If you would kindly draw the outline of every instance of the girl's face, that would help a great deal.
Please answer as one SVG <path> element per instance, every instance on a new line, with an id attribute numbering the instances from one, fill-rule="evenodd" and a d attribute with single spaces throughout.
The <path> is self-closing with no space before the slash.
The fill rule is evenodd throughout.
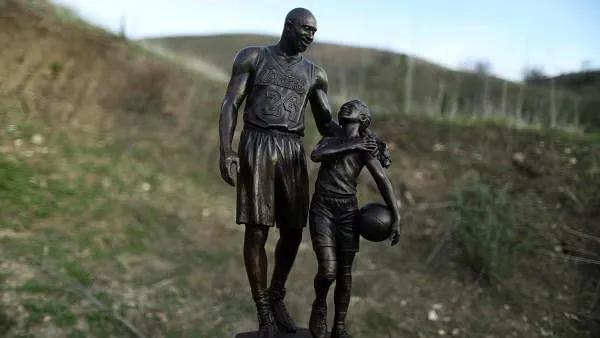
<path id="1" fill-rule="evenodd" d="M 339 123 L 346 128 L 355 128 L 361 132 L 368 128 L 370 126 L 371 118 L 371 114 L 367 107 L 359 101 L 350 101 L 342 105 L 338 114 Z"/>
<path id="2" fill-rule="evenodd" d="M 345 136 L 348 137 L 358 137 L 360 134 L 360 125 L 361 127 L 360 121 L 353 119 L 344 119 L 340 120 L 341 127 L 343 128 Z"/>

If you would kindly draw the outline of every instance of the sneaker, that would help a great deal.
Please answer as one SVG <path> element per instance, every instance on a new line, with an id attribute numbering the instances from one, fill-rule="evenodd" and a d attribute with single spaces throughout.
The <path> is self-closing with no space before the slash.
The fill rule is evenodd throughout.
<path id="1" fill-rule="evenodd" d="M 273 311 L 274 320 L 278 328 L 282 331 L 288 333 L 292 333 L 296 332 L 297 328 L 282 299 L 285 297 L 285 289 L 275 290 L 271 288 L 269 291 L 269 297 Z"/>
<path id="2" fill-rule="evenodd" d="M 314 338 L 327 338 L 327 306 L 319 306 L 313 303 L 312 310 L 310 316 L 309 325 L 309 329 L 313 337 Z"/>
<path id="3" fill-rule="evenodd" d="M 331 334 L 331 338 L 352 338 L 352 336 L 346 331 L 345 327 L 336 326 L 338 327 L 334 327 Z"/>
<path id="4" fill-rule="evenodd" d="M 260 338 L 275 338 L 275 334 L 276 330 L 275 324 L 272 312 L 267 308 L 262 307 L 258 309 L 258 319 L 259 325 L 257 337 Z"/>

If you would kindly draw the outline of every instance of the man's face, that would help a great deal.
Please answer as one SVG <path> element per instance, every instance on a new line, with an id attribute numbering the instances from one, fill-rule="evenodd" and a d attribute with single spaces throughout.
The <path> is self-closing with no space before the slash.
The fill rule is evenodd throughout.
<path id="1" fill-rule="evenodd" d="M 297 48 L 299 52 L 304 52 L 313 41 L 315 34 L 317 30 L 317 26 L 315 18 L 311 16 L 305 16 L 295 20 L 291 24 L 291 32 L 290 36 L 294 41 Z"/>

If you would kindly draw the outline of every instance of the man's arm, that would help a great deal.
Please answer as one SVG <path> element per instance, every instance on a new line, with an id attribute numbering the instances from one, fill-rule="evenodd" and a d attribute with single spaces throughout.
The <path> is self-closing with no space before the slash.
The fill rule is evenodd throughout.
<path id="1" fill-rule="evenodd" d="M 390 237 L 392 246 L 399 242 L 400 226 L 401 219 L 398 204 L 396 200 L 392 185 L 379 161 L 373 157 L 368 155 L 364 156 L 367 168 L 373 177 L 381 194 L 389 208 L 392 210 L 392 215 L 393 229 Z"/>
<path id="2" fill-rule="evenodd" d="M 327 75 L 323 69 L 315 65 L 315 83 L 310 95 L 309 100 L 316 124 L 317 127 L 321 135 L 326 136 L 336 136 L 341 135 L 341 127 L 332 119 L 331 110 L 327 96 L 328 86 L 328 80 Z"/>
<path id="3" fill-rule="evenodd" d="M 328 81 L 326 72 L 320 67 L 315 65 L 315 72 L 316 82 L 310 94 L 309 99 L 316 124 L 320 133 L 327 138 L 337 136 L 343 136 L 343 129 L 332 119 L 331 110 L 327 96 L 328 86 Z M 314 162 L 318 162 L 322 161 L 324 156 L 328 156 L 335 155 L 342 152 L 359 149 L 364 151 L 371 152 L 375 150 L 376 146 L 365 140 L 359 139 L 347 139 L 343 141 L 339 140 L 336 141 L 332 138 L 325 143 L 328 145 L 326 153 L 321 151 L 325 149 L 319 150 L 314 158 L 310 155 Z"/>
<path id="4" fill-rule="evenodd" d="M 242 50 L 236 55 L 233 66 L 231 78 L 221 107 L 219 123 L 220 147 L 220 170 L 222 178 L 229 184 L 234 186 L 239 163 L 239 158 L 232 148 L 232 142 L 237 121 L 238 110 L 247 94 L 247 90 L 248 80 L 253 69 L 259 51 L 259 47 L 250 47 Z"/>

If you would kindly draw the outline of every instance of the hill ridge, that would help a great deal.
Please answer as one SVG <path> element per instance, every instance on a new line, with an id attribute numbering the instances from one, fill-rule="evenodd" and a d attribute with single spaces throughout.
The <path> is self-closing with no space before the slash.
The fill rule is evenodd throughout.
<path id="1" fill-rule="evenodd" d="M 506 119 L 517 125 L 527 124 L 548 127 L 566 127 L 579 128 L 580 123 L 586 125 L 591 121 L 578 103 L 579 94 L 557 88 L 552 90 L 549 86 L 533 86 L 500 78 L 492 74 L 453 70 L 417 57 L 391 51 L 316 42 L 305 54 L 326 70 L 330 81 L 330 93 L 337 105 L 349 96 L 359 96 L 378 109 L 391 113 L 398 112 L 454 118 L 495 118 Z M 278 37 L 258 34 L 218 34 L 198 36 L 190 35 L 144 39 L 149 43 L 157 45 L 189 58 L 198 57 L 217 66 L 226 72 L 230 69 L 233 57 L 238 50 L 249 45 L 263 45 L 276 43 Z"/>

